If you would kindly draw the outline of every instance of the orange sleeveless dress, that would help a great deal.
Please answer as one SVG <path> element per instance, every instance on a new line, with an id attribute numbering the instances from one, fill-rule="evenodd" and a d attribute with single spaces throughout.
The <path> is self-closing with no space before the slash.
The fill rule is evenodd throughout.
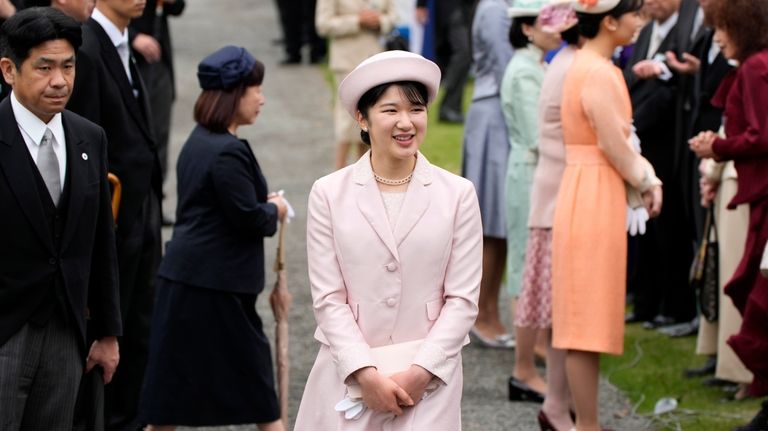
<path id="1" fill-rule="evenodd" d="M 641 156 L 634 151 L 629 141 L 632 118 L 631 101 L 621 71 L 603 57 L 593 51 L 581 50 L 577 54 L 565 80 L 561 112 L 563 133 L 566 149 L 566 167 L 559 192 L 554 216 L 552 265 L 553 345 L 557 348 L 619 354 L 623 353 L 627 249 L 625 181 L 638 186 L 647 174 Z"/>

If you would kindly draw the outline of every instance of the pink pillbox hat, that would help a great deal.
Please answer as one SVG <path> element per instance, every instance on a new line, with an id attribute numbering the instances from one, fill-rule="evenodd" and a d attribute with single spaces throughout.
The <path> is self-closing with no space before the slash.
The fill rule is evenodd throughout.
<path id="1" fill-rule="evenodd" d="M 431 103 L 435 99 L 440 85 L 441 73 L 439 67 L 433 62 L 417 54 L 405 51 L 394 50 L 383 52 L 372 56 L 360 63 L 339 85 L 338 92 L 340 101 L 345 110 L 356 119 L 357 103 L 364 93 L 378 85 L 392 82 L 405 81 L 415 81 L 425 85 L 428 95 L 427 103 Z"/>

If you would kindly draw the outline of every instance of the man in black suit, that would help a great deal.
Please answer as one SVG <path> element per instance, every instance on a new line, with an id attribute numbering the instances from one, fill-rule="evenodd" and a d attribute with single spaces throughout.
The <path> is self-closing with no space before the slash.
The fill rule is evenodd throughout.
<path id="1" fill-rule="evenodd" d="M 129 31 L 132 47 L 137 54 L 136 61 L 139 71 L 147 87 L 150 106 L 153 114 L 153 123 L 158 146 L 158 154 L 161 166 L 161 170 L 164 178 L 167 170 L 168 144 L 170 133 L 172 107 L 175 96 L 175 86 L 173 60 L 173 48 L 168 21 L 168 16 L 180 16 L 185 7 L 185 0 L 147 0 L 142 16 L 131 21 Z"/>
<path id="2" fill-rule="evenodd" d="M 280 63 L 284 65 L 296 65 L 302 62 L 301 48 L 308 43 L 310 47 L 310 63 L 315 64 L 323 60 L 326 53 L 326 41 L 317 34 L 315 23 L 316 0 L 278 0 L 284 4 L 278 6 L 282 9 L 281 18 L 283 28 L 286 57 Z"/>
<path id="3" fill-rule="evenodd" d="M 694 234 L 698 241 L 703 230 L 704 212 L 700 204 L 698 165 L 700 161 L 696 155 L 688 149 L 687 140 L 703 131 L 720 129 L 723 109 L 714 107 L 710 102 L 724 77 L 734 68 L 721 53 L 719 47 L 714 41 L 714 30 L 706 24 L 703 11 L 706 5 L 705 0 L 699 0 L 701 8 L 702 25 L 697 28 L 689 51 L 682 54 L 681 59 L 668 55 L 667 64 L 679 74 L 689 76 L 690 85 L 685 90 L 684 98 L 683 141 L 680 167 L 688 218 L 694 221 Z"/>
<path id="4" fill-rule="evenodd" d="M 75 90 L 69 103 L 69 108 L 102 126 L 107 134 L 110 171 L 121 179 L 123 187 L 121 207 L 117 219 L 117 245 L 120 281 L 120 294 L 124 333 L 121 342 L 122 362 L 113 382 L 105 391 L 106 419 L 109 429 L 139 430 L 136 418 L 139 393 L 146 365 L 149 330 L 154 294 L 154 282 L 160 257 L 160 218 L 161 174 L 151 122 L 148 94 L 131 56 L 127 29 L 131 19 L 140 16 L 144 9 L 144 0 L 99 0 L 90 19 L 83 24 L 83 43 L 77 55 L 77 74 Z"/>
<path id="5" fill-rule="evenodd" d="M 444 95 L 440 105 L 439 117 L 440 121 L 452 123 L 463 123 L 464 119 L 462 112 L 464 88 L 467 81 L 472 61 L 471 56 L 470 37 L 472 0 L 434 0 L 434 39 L 437 62 L 443 72 L 443 83 Z M 429 0 L 417 0 L 417 18 L 423 25 L 427 22 L 429 15 L 428 6 Z"/>
<path id="6" fill-rule="evenodd" d="M 694 295 L 688 284 L 688 273 L 693 254 L 693 240 L 683 201 L 679 164 L 682 143 L 680 130 L 681 106 L 679 101 L 681 78 L 666 65 L 666 52 L 680 53 L 689 49 L 692 24 L 696 17 L 697 4 L 695 0 L 647 0 L 646 7 L 653 20 L 641 30 L 632 57 L 625 71 L 633 107 L 634 125 L 641 143 L 642 153 L 653 165 L 659 178 L 664 182 L 665 196 L 665 207 L 659 217 L 649 222 L 646 234 L 633 240 L 636 251 L 629 282 L 634 298 L 634 320 L 654 321 L 649 326 L 689 321 L 696 316 Z"/>
<path id="7" fill-rule="evenodd" d="M 109 382 L 119 360 L 117 338 L 121 333 L 116 252 L 109 185 L 107 179 L 107 140 L 101 128 L 64 108 L 72 91 L 75 74 L 75 52 L 81 41 L 80 25 L 59 11 L 49 8 L 23 10 L 4 23 L 0 37 L 0 68 L 6 81 L 12 86 L 12 94 L 0 103 L 0 284 L 0 422 L 2 429 L 67 430 L 72 428 L 74 405 L 83 370 L 98 364 L 104 368 L 104 381 Z M 85 326 L 96 341 L 88 349 Z"/>

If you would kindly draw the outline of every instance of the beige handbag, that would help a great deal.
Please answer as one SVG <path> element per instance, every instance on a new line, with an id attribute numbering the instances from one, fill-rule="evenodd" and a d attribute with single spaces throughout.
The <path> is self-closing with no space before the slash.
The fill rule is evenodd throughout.
<path id="1" fill-rule="evenodd" d="M 768 243 L 767 243 L 764 249 L 764 250 L 761 261 L 760 268 L 761 272 L 764 277 L 768 277 Z"/>

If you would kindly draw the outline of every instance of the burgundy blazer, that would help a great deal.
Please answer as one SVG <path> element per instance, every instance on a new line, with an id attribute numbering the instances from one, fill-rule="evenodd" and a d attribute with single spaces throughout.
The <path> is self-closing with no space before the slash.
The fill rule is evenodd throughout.
<path id="1" fill-rule="evenodd" d="M 714 143 L 713 150 L 718 160 L 733 160 L 738 174 L 738 192 L 729 204 L 729 208 L 735 208 L 739 204 L 755 202 L 768 196 L 768 176 L 765 171 L 768 164 L 768 106 L 765 102 L 768 98 L 768 50 L 763 50 L 747 58 L 742 65 L 733 71 L 724 79 L 712 101 L 713 106 L 724 108 L 724 125 L 726 138 L 717 138 Z"/>

